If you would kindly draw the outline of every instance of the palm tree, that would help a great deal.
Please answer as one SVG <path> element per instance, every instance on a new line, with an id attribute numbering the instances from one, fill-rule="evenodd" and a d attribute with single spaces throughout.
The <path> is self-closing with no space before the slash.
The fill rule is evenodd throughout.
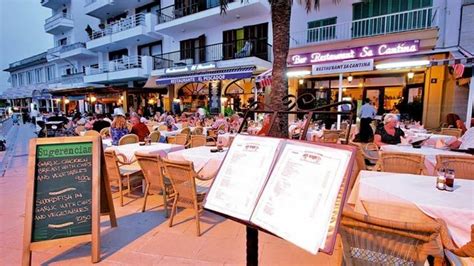
<path id="1" fill-rule="evenodd" d="M 291 9 L 293 0 L 269 0 L 271 8 L 271 15 L 273 34 L 273 59 L 272 82 L 272 88 L 270 96 L 271 106 L 277 110 L 284 110 L 285 106 L 282 100 L 284 96 L 288 95 L 288 80 L 286 75 L 287 69 L 287 58 L 289 50 Z M 277 127 L 273 126 L 271 130 L 271 135 L 279 137 L 287 137 L 288 133 L 288 116 L 284 116 L 277 119 Z M 307 13 L 314 9 L 319 9 L 319 7 L 321 0 L 299 0 L 299 3 L 305 5 Z M 221 9 L 221 13 L 225 13 L 227 8 L 228 0 L 220 0 Z M 330 0 L 336 4 L 341 0 Z"/>

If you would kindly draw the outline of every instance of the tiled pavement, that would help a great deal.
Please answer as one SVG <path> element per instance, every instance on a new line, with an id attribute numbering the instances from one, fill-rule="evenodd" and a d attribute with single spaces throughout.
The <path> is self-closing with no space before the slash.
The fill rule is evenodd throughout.
<path id="1" fill-rule="evenodd" d="M 245 265 L 245 227 L 239 224 L 208 212 L 204 212 L 201 219 L 201 237 L 196 237 L 195 232 L 195 225 L 191 210 L 180 211 L 175 218 L 175 225 L 170 228 L 164 216 L 160 197 L 152 196 L 146 212 L 140 212 L 143 198 L 130 199 L 126 198 L 127 205 L 123 207 L 118 206 L 117 195 L 114 194 L 118 224 L 118 228 L 111 228 L 107 217 L 101 217 L 101 265 L 241 265 Z M 18 130 L 14 152 L 4 177 L 0 177 L 0 265 L 20 265 L 21 261 L 26 173 L 28 139 L 34 136 L 31 126 L 23 125 Z M 335 265 L 337 258 L 322 254 L 314 256 L 276 237 L 259 233 L 259 260 L 261 265 Z M 90 265 L 90 245 L 86 243 L 78 245 L 66 245 L 33 252 L 32 260 L 34 265 Z"/>

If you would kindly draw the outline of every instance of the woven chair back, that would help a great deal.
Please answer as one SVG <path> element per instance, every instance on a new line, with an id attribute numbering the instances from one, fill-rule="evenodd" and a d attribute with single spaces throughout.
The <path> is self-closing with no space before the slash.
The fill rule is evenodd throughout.
<path id="1" fill-rule="evenodd" d="M 117 181 L 121 178 L 117 157 L 115 151 L 111 150 L 106 150 L 104 153 L 106 169 L 109 181 Z"/>
<path id="2" fill-rule="evenodd" d="M 175 140 L 175 144 L 180 145 L 186 145 L 188 140 L 188 135 L 186 134 L 181 133 L 177 135 L 176 134 Z"/>
<path id="3" fill-rule="evenodd" d="M 100 133 L 94 130 L 89 130 L 85 132 L 84 136 L 101 136 Z"/>
<path id="4" fill-rule="evenodd" d="M 423 249 L 423 245 L 427 243 L 439 233 L 441 226 L 437 223 L 419 223 L 399 222 L 377 218 L 360 214 L 347 209 L 344 209 L 342 222 L 339 231 L 341 235 L 343 244 L 344 261 L 346 265 L 350 266 L 369 265 L 412 265 L 419 266 L 423 265 L 428 255 Z"/>
<path id="5" fill-rule="evenodd" d="M 192 131 L 192 135 L 203 135 L 204 131 L 202 127 L 197 127 Z"/>
<path id="6" fill-rule="evenodd" d="M 102 137 L 109 137 L 110 135 L 110 127 L 106 127 L 106 128 L 101 129 L 100 134 Z"/>
<path id="7" fill-rule="evenodd" d="M 461 137 L 462 133 L 462 129 L 454 128 L 441 128 L 441 132 L 440 133 L 441 135 L 445 135 L 454 136 L 458 138 Z"/>
<path id="8" fill-rule="evenodd" d="M 174 161 L 162 158 L 163 165 L 165 170 L 165 176 L 169 178 L 175 191 L 177 194 L 176 204 L 180 207 L 191 208 L 197 208 L 197 199 L 195 182 L 194 177 L 197 175 L 194 171 L 192 162 L 182 161 Z"/>
<path id="9" fill-rule="evenodd" d="M 135 152 L 135 156 L 139 164 L 146 181 L 149 187 L 150 192 L 155 193 L 159 193 L 164 187 L 164 182 L 162 173 L 163 169 L 160 156 L 155 154 L 156 155 L 139 152 Z"/>
<path id="10" fill-rule="evenodd" d="M 438 170 L 442 168 L 447 169 L 451 169 L 455 171 L 455 177 L 457 178 L 474 180 L 474 156 L 448 155 L 436 155 L 436 162 L 437 160 L 436 169 Z"/>
<path id="11" fill-rule="evenodd" d="M 157 127 L 159 128 L 156 130 L 161 131 L 167 131 L 168 129 L 169 128 L 165 125 L 163 124 Z"/>
<path id="12" fill-rule="evenodd" d="M 342 132 L 342 130 L 324 130 L 323 132 L 322 141 L 326 143 L 337 143 L 339 139 Z"/>
<path id="13" fill-rule="evenodd" d="M 189 135 L 191 134 L 191 131 L 189 127 L 187 127 L 183 128 L 180 132 L 180 134 L 184 134 Z"/>
<path id="14" fill-rule="evenodd" d="M 155 131 L 151 132 L 149 136 L 151 140 L 151 142 L 159 142 L 161 135 L 160 131 Z"/>
<path id="15" fill-rule="evenodd" d="M 74 131 L 76 135 L 77 135 L 79 136 L 81 132 L 85 131 L 86 130 L 84 126 L 77 126 Z"/>
<path id="16" fill-rule="evenodd" d="M 207 142 L 206 137 L 203 135 L 191 135 L 190 142 L 191 149 L 192 148 L 201 146 L 205 146 Z"/>
<path id="17" fill-rule="evenodd" d="M 119 143 L 119 145 L 121 145 L 137 143 L 139 142 L 139 139 L 137 135 L 133 134 L 127 134 L 120 138 Z"/>
<path id="18" fill-rule="evenodd" d="M 425 173 L 424 156 L 419 154 L 404 153 L 396 152 L 382 152 L 377 164 L 380 166 L 377 168 L 383 172 L 406 173 L 409 174 L 417 174 L 417 175 Z"/>

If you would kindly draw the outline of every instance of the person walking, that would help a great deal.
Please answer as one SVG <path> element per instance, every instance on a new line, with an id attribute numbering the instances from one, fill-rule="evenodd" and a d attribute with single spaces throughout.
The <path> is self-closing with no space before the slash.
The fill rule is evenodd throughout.
<path id="1" fill-rule="evenodd" d="M 361 142 L 368 142 L 373 139 L 373 131 L 371 125 L 371 123 L 376 114 L 376 110 L 374 106 L 371 104 L 370 99 L 366 98 L 364 101 L 364 105 L 361 108 L 360 113 L 359 111 L 360 123 L 360 127 L 359 138 Z"/>

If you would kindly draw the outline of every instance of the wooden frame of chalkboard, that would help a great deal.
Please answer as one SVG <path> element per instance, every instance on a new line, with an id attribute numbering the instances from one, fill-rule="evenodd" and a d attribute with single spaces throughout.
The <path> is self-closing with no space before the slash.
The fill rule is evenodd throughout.
<path id="1" fill-rule="evenodd" d="M 63 243 L 73 244 L 91 240 L 91 258 L 93 263 L 100 262 L 100 207 L 101 143 L 99 137 L 85 137 L 76 137 L 40 138 L 30 140 L 29 145 L 28 175 L 26 197 L 23 252 L 22 265 L 31 265 L 31 251 L 38 250 L 59 245 Z"/>

